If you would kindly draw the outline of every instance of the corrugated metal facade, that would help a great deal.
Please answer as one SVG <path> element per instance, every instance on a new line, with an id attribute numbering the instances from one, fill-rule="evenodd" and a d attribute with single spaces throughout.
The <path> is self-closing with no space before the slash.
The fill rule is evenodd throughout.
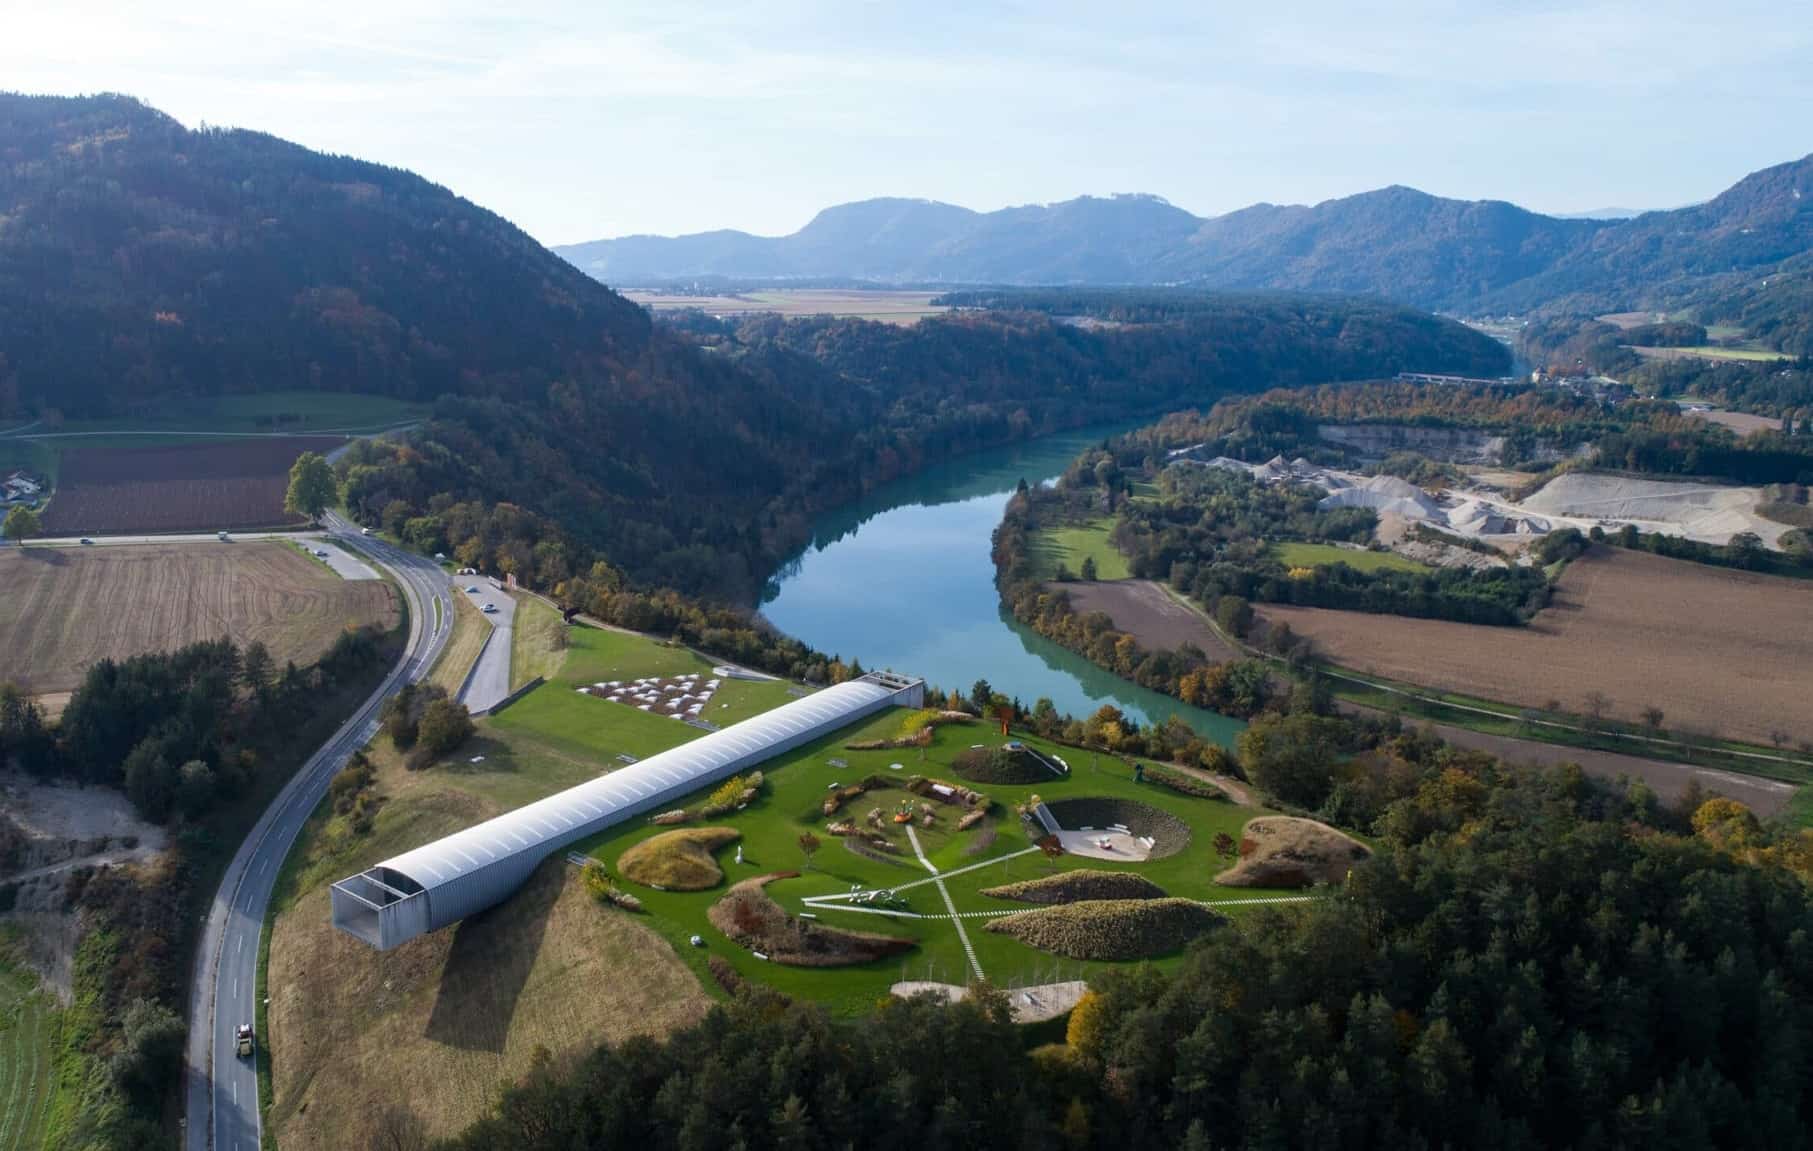
<path id="1" fill-rule="evenodd" d="M 386 950 L 418 935 L 444 927 L 504 900 L 553 852 L 639 814 L 669 806 L 687 794 L 894 705 L 922 706 L 923 681 L 875 674 L 829 688 L 393 858 L 332 886 L 334 924 L 372 945 Z"/>

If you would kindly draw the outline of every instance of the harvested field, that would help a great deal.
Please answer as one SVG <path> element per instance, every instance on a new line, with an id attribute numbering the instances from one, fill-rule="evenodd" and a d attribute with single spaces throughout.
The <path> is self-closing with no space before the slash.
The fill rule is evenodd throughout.
<path id="1" fill-rule="evenodd" d="M 714 858 L 715 852 L 740 838 L 740 832 L 727 826 L 683 829 L 664 833 L 638 843 L 624 852 L 618 862 L 619 872 L 630 881 L 663 890 L 688 891 L 708 890 L 722 880 L 723 872 Z"/>
<path id="2" fill-rule="evenodd" d="M 240 644 L 263 641 L 280 667 L 290 659 L 303 666 L 316 660 L 344 629 L 373 623 L 388 629 L 399 618 L 394 588 L 381 580 L 347 581 L 284 543 L 249 542 L 124 545 L 78 549 L 58 548 L 7 549 L 0 553 L 0 638 L 0 679 L 14 679 L 35 692 L 61 692 L 77 687 L 88 666 L 99 660 L 173 648 L 226 634 Z"/>
<path id="3" fill-rule="evenodd" d="M 1046 584 L 1046 590 L 1067 592 L 1073 610 L 1080 614 L 1100 611 L 1110 616 L 1116 629 L 1131 634 L 1140 645 L 1149 650 L 1174 649 L 1187 642 L 1201 649 L 1211 662 L 1228 662 L 1239 658 L 1239 654 L 1221 640 L 1201 616 L 1172 598 L 1157 582 L 1145 580 L 1122 580 L 1113 582 Z"/>
<path id="4" fill-rule="evenodd" d="M 290 465 L 305 451 L 328 452 L 345 442 L 342 438 L 297 436 L 243 439 L 214 443 L 135 448 L 77 448 L 63 452 L 57 489 L 44 514 L 44 529 L 51 534 L 239 530 L 290 525 L 300 521 L 283 509 Z"/>
<path id="5" fill-rule="evenodd" d="M 1543 707 L 1552 701 L 1578 712 L 1594 691 L 1610 699 L 1608 715 L 1633 720 L 1648 706 L 1662 709 L 1665 726 L 1767 744 L 1778 730 L 1796 742 L 1813 738 L 1813 583 L 1718 568 L 1607 547 L 1596 547 L 1570 565 L 1558 584 L 1553 603 L 1524 628 L 1497 628 L 1433 620 L 1274 605 L 1259 607 L 1258 616 L 1268 623 L 1285 622 L 1336 664 L 1414 684 L 1527 707 Z"/>
<path id="6" fill-rule="evenodd" d="M 1216 883 L 1237 887 L 1294 888 L 1343 881 L 1351 868 L 1371 855 L 1370 849 L 1350 836 L 1317 821 L 1295 817 L 1275 816 L 1255 818 L 1245 826 L 1239 844 L 1240 861 L 1232 868 L 1214 877 Z"/>
<path id="7" fill-rule="evenodd" d="M 649 290 L 629 290 L 624 293 L 628 298 L 655 311 L 699 309 L 718 316 L 735 317 L 774 312 L 788 317 L 821 315 L 846 316 L 898 324 L 912 324 L 922 318 L 949 310 L 945 307 L 931 305 L 934 293 L 895 290 L 831 289 L 774 289 L 719 295 L 685 295 Z"/>
<path id="8" fill-rule="evenodd" d="M 1779 431 L 1784 423 L 1780 418 L 1719 409 L 1689 409 L 1685 414 L 1730 428 L 1741 437 L 1759 431 Z"/>
<path id="9" fill-rule="evenodd" d="M 807 967 L 835 967 L 862 964 L 904 953 L 915 946 L 914 939 L 834 928 L 788 915 L 763 889 L 773 879 L 790 877 L 788 872 L 751 878 L 738 883 L 707 912 L 710 923 L 735 943 L 783 965 Z"/>
<path id="10" fill-rule="evenodd" d="M 1162 888 L 1137 873 L 1077 869 L 1053 875 L 982 889 L 979 894 L 987 897 L 1043 904 L 1065 904 L 1083 901 L 1165 898 L 1166 893 Z"/>
<path id="11" fill-rule="evenodd" d="M 1174 898 L 1134 900 L 1098 900 L 1077 902 L 989 919 L 984 926 L 988 932 L 1003 934 L 1035 948 L 1072 959 L 1118 961 L 1152 958 L 1176 952 L 1223 921 L 1221 917 L 1194 900 Z"/>
<path id="12" fill-rule="evenodd" d="M 274 1052 L 270 1124 L 285 1151 L 377 1146 L 380 1126 L 395 1107 L 414 1117 L 429 1138 L 450 1138 L 493 1105 L 499 1084 L 521 1078 L 544 1045 L 559 1059 L 640 1034 L 659 1036 L 699 1020 L 711 1002 L 669 944 L 632 914 L 601 907 L 586 891 L 577 871 L 556 859 L 543 866 L 521 892 L 491 912 L 382 954 L 331 927 L 326 885 L 311 890 L 278 919 L 271 944 L 269 1030 Z M 396 1068 L 409 1068 L 410 1089 L 397 1091 Z"/>

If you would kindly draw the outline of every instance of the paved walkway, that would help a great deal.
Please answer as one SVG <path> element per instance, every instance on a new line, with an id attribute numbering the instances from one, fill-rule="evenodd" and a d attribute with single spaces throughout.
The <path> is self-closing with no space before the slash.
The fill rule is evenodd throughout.
<path id="1" fill-rule="evenodd" d="M 908 823 L 906 827 L 907 836 L 919 861 L 932 873 L 933 880 L 949 914 L 950 918 L 957 930 L 962 947 L 968 959 L 976 980 L 983 981 L 986 977 L 977 957 L 975 950 L 942 877 L 935 866 L 924 853 L 912 824 Z"/>

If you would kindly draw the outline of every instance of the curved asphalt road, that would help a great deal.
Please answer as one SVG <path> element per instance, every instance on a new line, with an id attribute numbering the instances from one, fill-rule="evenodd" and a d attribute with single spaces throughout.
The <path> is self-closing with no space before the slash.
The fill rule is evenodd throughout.
<path id="1" fill-rule="evenodd" d="M 226 870 L 206 921 L 195 966 L 186 1057 L 185 1150 L 258 1151 L 261 1135 L 255 1061 L 238 1057 L 233 1047 L 236 1026 L 255 1019 L 256 964 L 261 930 L 277 873 L 301 828 L 324 795 L 334 774 L 377 732 L 382 701 L 403 683 L 423 679 L 447 640 L 451 621 L 450 587 L 448 575 L 433 562 L 367 537 L 340 516 L 328 515 L 329 536 L 352 541 L 399 582 L 408 603 L 410 631 L 404 656 L 370 699 L 299 770 L 258 821 Z M 435 598 L 442 599 L 441 626 L 436 626 Z"/>

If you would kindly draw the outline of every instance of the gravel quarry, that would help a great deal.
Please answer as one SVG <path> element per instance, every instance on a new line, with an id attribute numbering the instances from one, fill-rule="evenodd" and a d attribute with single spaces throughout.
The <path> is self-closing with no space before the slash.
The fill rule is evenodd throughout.
<path id="1" fill-rule="evenodd" d="M 1792 527 L 1762 517 L 1756 510 L 1765 497 L 1762 489 L 1685 481 L 1642 479 L 1592 472 L 1566 472 L 1520 503 L 1506 500 L 1494 489 L 1466 487 L 1430 491 L 1392 475 L 1367 476 L 1279 456 L 1259 466 L 1225 457 L 1179 462 L 1246 473 L 1261 483 L 1297 482 L 1321 488 L 1328 493 L 1319 503 L 1321 508 L 1362 507 L 1373 509 L 1399 540 L 1405 525 L 1421 524 L 1454 535 L 1514 551 L 1535 538 L 1562 528 L 1617 530 L 1630 523 L 1642 531 L 1722 545 L 1737 533 L 1753 532 L 1771 549 L 1780 549 L 1780 539 Z"/>

